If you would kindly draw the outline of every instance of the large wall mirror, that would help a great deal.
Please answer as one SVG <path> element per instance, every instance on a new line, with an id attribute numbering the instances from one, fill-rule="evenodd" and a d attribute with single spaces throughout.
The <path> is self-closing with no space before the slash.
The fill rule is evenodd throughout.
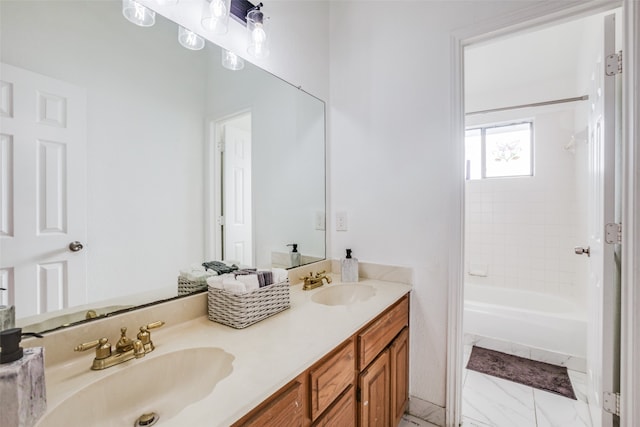
<path id="1" fill-rule="evenodd" d="M 120 1 L 5 1 L 0 1 L 0 94 L 0 286 L 5 288 L 0 304 L 15 305 L 17 324 L 26 330 L 41 332 L 83 319 L 91 308 L 99 315 L 176 296 L 179 271 L 212 260 L 224 259 L 259 268 L 289 267 L 291 244 L 296 243 L 303 263 L 325 259 L 325 103 L 247 62 L 243 70 L 233 71 L 221 67 L 221 48 L 210 43 L 201 51 L 186 50 L 177 41 L 178 25 L 159 16 L 154 27 L 139 28 L 122 17 Z"/>

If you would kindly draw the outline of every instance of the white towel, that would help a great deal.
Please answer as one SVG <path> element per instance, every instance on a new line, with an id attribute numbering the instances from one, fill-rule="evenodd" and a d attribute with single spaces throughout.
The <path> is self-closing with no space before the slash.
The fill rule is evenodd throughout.
<path id="1" fill-rule="evenodd" d="M 211 276 L 213 277 L 209 277 L 206 281 L 208 285 L 214 288 L 219 289 L 223 289 L 223 278 L 220 276 Z"/>
<path id="2" fill-rule="evenodd" d="M 223 289 L 229 292 L 237 294 L 242 294 L 247 292 L 245 285 L 241 282 L 237 280 L 226 279 L 222 281 Z"/>
<path id="3" fill-rule="evenodd" d="M 236 280 L 241 282 L 245 285 L 247 292 L 250 292 L 254 290 L 259 289 L 259 285 L 258 276 L 255 274 L 247 274 L 245 275 L 240 275 L 236 276 Z"/>
<path id="4" fill-rule="evenodd" d="M 287 280 L 288 278 L 288 272 L 286 269 L 278 268 L 273 268 L 271 269 L 272 273 L 273 283 L 280 283 Z"/>

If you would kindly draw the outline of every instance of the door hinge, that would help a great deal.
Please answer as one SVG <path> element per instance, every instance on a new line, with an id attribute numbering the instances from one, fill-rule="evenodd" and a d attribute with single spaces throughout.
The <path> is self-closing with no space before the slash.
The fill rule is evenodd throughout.
<path id="1" fill-rule="evenodd" d="M 605 72 L 607 76 L 613 76 L 617 74 L 622 74 L 622 51 L 618 51 L 620 52 L 611 54 L 606 57 L 605 66 Z"/>
<path id="2" fill-rule="evenodd" d="M 225 222 L 224 217 L 225 216 L 218 216 L 216 219 L 216 225 L 219 226 L 223 226 Z"/>
<path id="3" fill-rule="evenodd" d="M 217 150 L 220 152 L 224 152 L 225 150 L 225 142 L 223 141 L 221 141 L 217 143 Z"/>
<path id="4" fill-rule="evenodd" d="M 622 243 L 622 225 L 617 223 L 609 223 L 605 225 L 605 242 L 608 244 L 618 244 Z"/>
<path id="5" fill-rule="evenodd" d="M 620 416 L 620 393 L 604 392 L 603 395 L 603 409 L 607 412 L 615 415 Z"/>
<path id="6" fill-rule="evenodd" d="M 357 402 L 361 402 L 361 389 L 358 387 L 356 390 L 356 400 Z"/>

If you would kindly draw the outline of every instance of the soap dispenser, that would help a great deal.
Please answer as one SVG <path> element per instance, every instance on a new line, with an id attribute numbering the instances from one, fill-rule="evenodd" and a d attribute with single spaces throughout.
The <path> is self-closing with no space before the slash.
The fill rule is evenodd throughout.
<path id="1" fill-rule="evenodd" d="M 352 249 L 346 249 L 346 256 L 341 262 L 341 282 L 358 282 L 359 279 L 358 262 L 357 258 L 352 257 Z"/>
<path id="2" fill-rule="evenodd" d="M 15 327 L 15 306 L 10 306 L 0 305 L 0 332 L 7 329 L 11 329 Z M 5 288 L 0 288 L 0 291 L 5 291 Z"/>
<path id="3" fill-rule="evenodd" d="M 290 254 L 290 266 L 292 267 L 296 267 L 300 266 L 301 263 L 300 258 L 300 254 L 297 249 L 298 244 L 297 243 L 294 243 L 286 245 L 288 246 L 292 246 L 292 250 Z"/>
<path id="4" fill-rule="evenodd" d="M 0 332 L 0 396 L 2 396 L 2 425 L 15 426 L 33 426 L 46 410 L 46 396 L 44 362 L 44 349 L 40 347 L 32 347 L 23 349 L 20 345 L 22 333 L 20 328 L 12 328 Z"/>

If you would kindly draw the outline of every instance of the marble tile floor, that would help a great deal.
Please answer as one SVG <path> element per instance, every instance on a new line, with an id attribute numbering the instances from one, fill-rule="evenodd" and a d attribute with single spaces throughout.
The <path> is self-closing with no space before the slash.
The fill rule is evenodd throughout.
<path id="1" fill-rule="evenodd" d="M 398 427 L 437 427 L 437 426 L 428 422 L 415 417 L 408 414 L 405 414 L 402 419 Z"/>
<path id="2" fill-rule="evenodd" d="M 591 427 L 588 405 L 586 401 L 586 374 L 570 370 L 569 375 L 578 401 L 551 393 L 477 372 L 465 369 L 464 373 L 462 414 L 464 427 Z M 471 346 L 465 346 L 465 368 L 471 351 Z"/>

